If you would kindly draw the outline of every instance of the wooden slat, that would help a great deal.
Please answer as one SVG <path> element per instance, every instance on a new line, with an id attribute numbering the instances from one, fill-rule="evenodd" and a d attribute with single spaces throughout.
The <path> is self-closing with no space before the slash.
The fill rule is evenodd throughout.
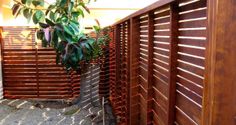
<path id="1" fill-rule="evenodd" d="M 55 58 L 55 51 L 51 48 L 44 48 L 36 49 L 35 44 L 35 30 L 28 27 L 3 27 L 4 31 L 8 32 L 8 35 L 3 38 L 5 44 L 2 43 L 2 54 L 3 70 L 4 74 L 3 78 L 4 84 L 4 97 L 7 98 L 59 98 L 66 98 L 71 97 L 71 89 L 75 89 L 74 90 L 79 88 L 79 86 L 75 84 L 74 88 L 71 88 L 70 78 L 62 66 L 56 65 Z M 27 32 L 30 31 L 30 37 L 24 38 L 22 35 L 23 32 Z M 76 79 L 73 81 L 78 84 L 79 80 Z M 76 91 L 75 95 L 78 95 L 78 91 Z"/>

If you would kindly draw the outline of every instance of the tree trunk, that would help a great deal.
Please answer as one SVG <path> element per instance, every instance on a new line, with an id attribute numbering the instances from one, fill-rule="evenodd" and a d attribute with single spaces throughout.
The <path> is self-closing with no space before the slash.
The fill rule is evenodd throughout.
<path id="1" fill-rule="evenodd" d="M 78 105 L 82 108 L 89 109 L 87 108 L 93 107 L 97 107 L 101 106 L 100 102 L 99 93 L 99 86 L 100 74 L 99 76 L 100 70 L 100 65 L 98 64 L 91 64 L 88 66 L 88 70 L 86 72 L 81 74 L 80 79 L 80 95 L 76 103 Z"/>

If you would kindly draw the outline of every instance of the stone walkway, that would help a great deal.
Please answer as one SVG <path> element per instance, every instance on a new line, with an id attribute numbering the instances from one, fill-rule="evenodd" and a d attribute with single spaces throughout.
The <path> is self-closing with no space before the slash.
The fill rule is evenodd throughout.
<path id="1" fill-rule="evenodd" d="M 56 102 L 40 101 L 42 102 L 37 101 L 21 100 L 15 99 L 17 100 L 8 100 L 4 99 L 6 100 L 0 100 L 0 125 L 103 125 L 102 114 L 102 109 L 98 107 L 91 107 L 88 109 L 81 109 L 77 106 L 75 105 L 69 106 L 69 105 L 62 102 Z M 112 115 L 110 107 L 107 105 L 106 120 L 106 125 L 115 125 L 115 121 L 113 116 Z"/>

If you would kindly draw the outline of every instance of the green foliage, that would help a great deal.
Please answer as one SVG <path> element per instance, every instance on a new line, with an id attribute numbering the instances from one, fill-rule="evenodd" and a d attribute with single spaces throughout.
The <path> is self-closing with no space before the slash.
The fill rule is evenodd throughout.
<path id="1" fill-rule="evenodd" d="M 22 13 L 29 21 L 32 19 L 34 23 L 39 25 L 40 28 L 37 32 L 37 38 L 42 41 L 42 46 L 46 47 L 50 46 L 54 48 L 56 52 L 56 62 L 64 65 L 67 70 L 71 70 L 71 69 L 75 70 L 80 71 L 84 64 L 88 63 L 92 60 L 96 59 L 102 56 L 104 47 L 109 39 L 102 31 L 97 20 L 98 26 L 93 26 L 97 34 L 97 38 L 91 38 L 86 35 L 80 31 L 80 26 L 79 19 L 84 16 L 84 12 L 90 13 L 89 9 L 87 8 L 85 3 L 81 0 L 58 0 L 53 4 L 49 5 L 43 0 L 20 0 L 22 1 L 13 0 L 16 2 L 12 8 L 12 12 L 17 18 L 17 15 Z"/>
<path id="2" fill-rule="evenodd" d="M 35 7 L 40 6 L 42 6 L 43 8 L 44 4 L 44 0 L 33 0 L 32 3 Z"/>
<path id="3" fill-rule="evenodd" d="M 44 13 L 40 10 L 36 10 L 36 11 L 33 16 L 33 22 L 36 24 L 43 21 L 44 19 Z"/>

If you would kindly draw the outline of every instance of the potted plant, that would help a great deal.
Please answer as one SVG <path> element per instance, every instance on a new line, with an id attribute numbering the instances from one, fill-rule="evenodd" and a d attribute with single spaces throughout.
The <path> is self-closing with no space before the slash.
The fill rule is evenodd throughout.
<path id="1" fill-rule="evenodd" d="M 79 21 L 81 17 L 84 17 L 84 12 L 90 13 L 89 9 L 86 7 L 86 3 L 82 0 L 56 0 L 55 3 L 49 5 L 46 1 L 42 0 L 22 0 L 20 1 L 14 0 L 15 3 L 12 8 L 12 12 L 16 17 L 20 14 L 23 14 L 28 21 L 32 20 L 36 24 L 40 26 L 37 32 L 37 38 L 41 40 L 43 48 L 49 46 L 54 48 L 56 52 L 56 62 L 63 65 L 67 71 L 74 70 L 81 74 L 81 79 L 80 86 L 81 84 L 80 92 L 80 96 L 77 102 L 81 102 L 83 99 L 86 81 L 86 77 L 85 73 L 92 62 L 95 62 L 102 56 L 104 47 L 110 39 L 108 35 L 104 34 L 99 25 L 98 20 L 97 22 L 98 26 L 94 26 L 95 31 L 97 35 L 96 38 L 92 38 L 83 33 L 81 30 Z"/>

